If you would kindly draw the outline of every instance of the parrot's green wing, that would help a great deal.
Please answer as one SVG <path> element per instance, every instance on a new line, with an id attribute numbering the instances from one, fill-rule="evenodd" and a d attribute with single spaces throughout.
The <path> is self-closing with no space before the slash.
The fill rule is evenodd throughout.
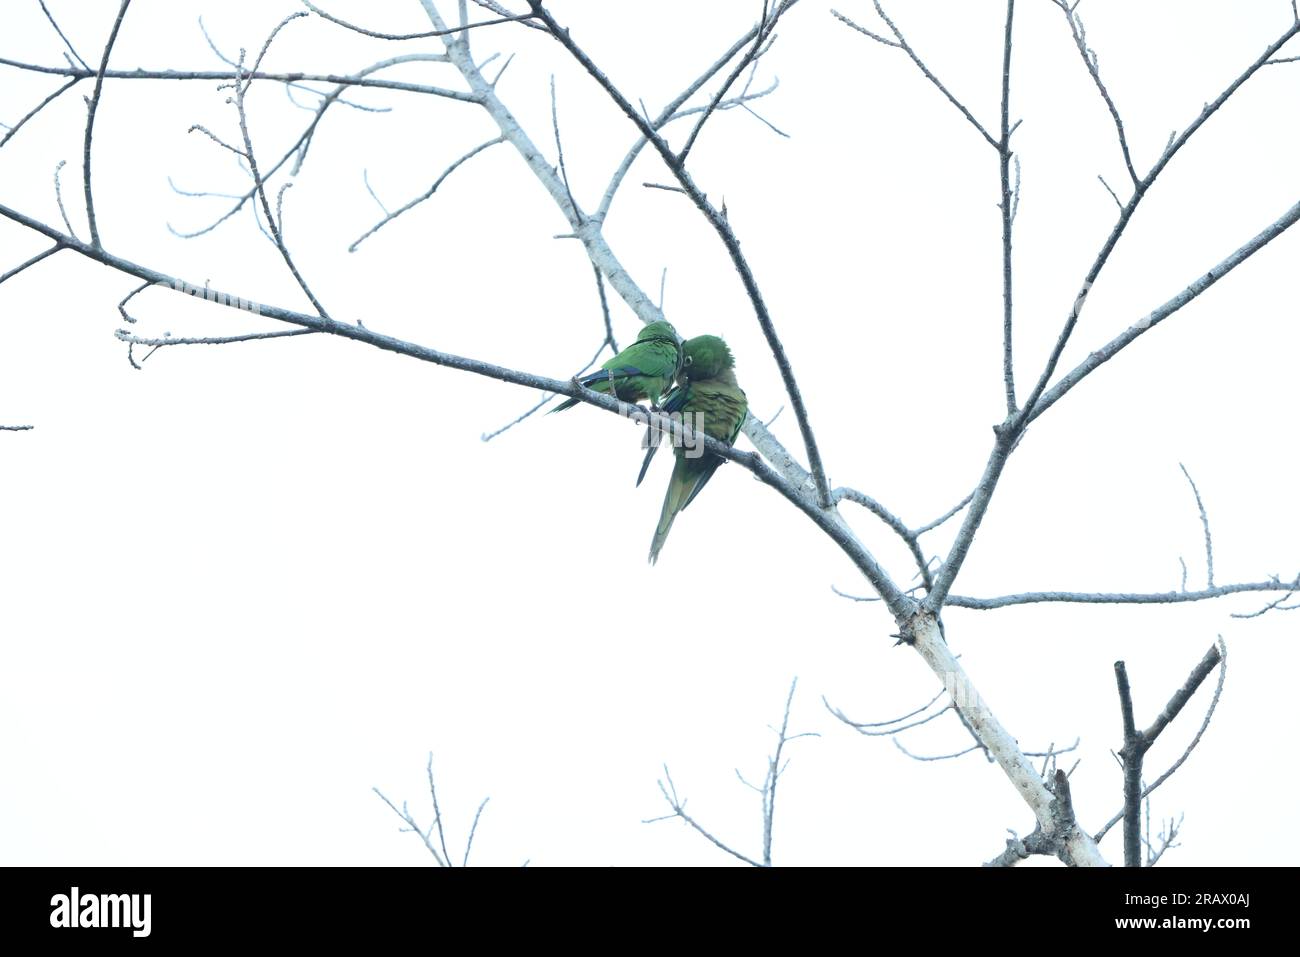
<path id="1" fill-rule="evenodd" d="M 728 445 L 733 444 L 741 429 L 747 412 L 747 400 L 743 391 L 736 387 L 726 396 L 730 406 L 722 413 L 734 423 L 729 435 L 724 438 Z M 726 461 L 721 457 L 708 452 L 697 461 L 702 463 L 699 476 L 689 496 L 681 506 L 683 510 L 689 505 L 711 478 L 721 464 Z M 706 425 L 706 432 L 710 428 Z M 723 438 L 715 435 L 714 438 Z"/>
<path id="2" fill-rule="evenodd" d="M 666 321 L 645 326 L 637 340 L 604 364 L 602 368 L 578 380 L 587 388 L 606 394 L 612 393 L 622 400 L 636 402 L 647 398 L 654 402 L 659 400 L 663 392 L 671 386 L 682 362 L 681 346 L 675 332 Z M 550 412 L 558 412 L 571 408 L 579 402 L 571 397 Z"/>

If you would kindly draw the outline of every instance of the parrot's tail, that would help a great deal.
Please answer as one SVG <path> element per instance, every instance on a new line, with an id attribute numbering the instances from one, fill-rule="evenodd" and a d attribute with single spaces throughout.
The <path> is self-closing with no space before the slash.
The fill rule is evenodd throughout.
<path id="1" fill-rule="evenodd" d="M 649 555 L 649 562 L 654 565 L 676 517 L 690 497 L 695 484 L 685 474 L 684 462 L 679 459 L 674 468 L 665 498 Z"/>
<path id="2" fill-rule="evenodd" d="M 578 380 L 587 388 L 600 393 L 608 393 L 613 376 L 608 370 L 601 369 Z M 567 410 L 580 403 L 577 398 L 568 398 L 546 414 L 551 414 Z"/>

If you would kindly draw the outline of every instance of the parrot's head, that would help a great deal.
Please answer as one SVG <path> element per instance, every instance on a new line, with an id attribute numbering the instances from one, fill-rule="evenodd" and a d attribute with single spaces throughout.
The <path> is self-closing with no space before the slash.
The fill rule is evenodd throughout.
<path id="1" fill-rule="evenodd" d="M 680 374 L 681 379 L 700 380 L 717 378 L 725 371 L 734 368 L 734 359 L 730 350 L 722 338 L 711 335 L 704 335 L 687 340 L 683 344 L 683 367 Z"/>
<path id="2" fill-rule="evenodd" d="M 637 341 L 647 341 L 655 339 L 668 339 L 674 342 L 680 342 L 680 338 L 672 324 L 665 320 L 661 320 L 644 325 L 638 334 Z"/>

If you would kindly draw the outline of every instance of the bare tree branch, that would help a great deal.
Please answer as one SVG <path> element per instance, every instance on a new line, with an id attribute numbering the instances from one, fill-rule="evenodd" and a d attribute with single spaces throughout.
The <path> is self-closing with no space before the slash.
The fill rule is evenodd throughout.
<path id="1" fill-rule="evenodd" d="M 986 512 L 1008 456 L 1026 425 L 1033 421 L 1096 369 L 1141 335 L 1178 311 L 1300 220 L 1300 203 L 1296 203 L 1280 218 L 1224 260 L 1199 277 L 1173 298 L 1097 350 L 1093 351 L 1073 370 L 1035 401 L 1032 397 L 1014 421 L 1010 420 L 997 428 L 994 446 L 962 527 L 935 579 L 935 585 L 923 603 L 927 611 L 935 611 L 945 603 L 950 588 L 966 557 L 975 534 Z"/>
<path id="2" fill-rule="evenodd" d="M 666 776 L 657 783 L 672 813 L 644 821 L 644 823 L 656 823 L 668 820 L 680 819 L 720 849 L 742 861 L 756 867 L 772 867 L 772 842 L 778 784 L 788 762 L 781 759 L 786 744 L 800 738 L 819 736 L 809 732 L 791 735 L 789 731 L 789 718 L 798 679 L 794 678 L 786 700 L 781 727 L 772 729 L 777 736 L 777 743 L 773 752 L 768 758 L 763 787 L 752 786 L 737 770 L 736 774 L 740 781 L 760 794 L 762 803 L 762 861 L 756 860 L 736 850 L 716 837 L 685 812 L 686 801 L 679 798 L 667 766 L 663 767 Z"/>
<path id="3" fill-rule="evenodd" d="M 888 39 L 867 29 L 843 14 L 837 10 L 831 9 L 831 15 L 854 30 L 886 46 L 897 48 L 901 48 L 901 44 L 897 41 Z"/>
<path id="4" fill-rule="evenodd" d="M 4 146 L 25 124 L 37 115 L 47 106 L 56 100 L 64 93 L 80 82 L 80 77 L 74 77 L 48 95 L 14 125 L 8 129 L 7 133 L 0 139 L 0 147 Z"/>
<path id="5" fill-rule="evenodd" d="M 667 765 L 664 768 L 667 785 L 661 780 L 657 782 L 661 792 L 672 810 L 671 814 L 655 818 L 645 819 L 643 823 L 655 823 L 675 819 L 680 819 L 711 843 L 728 854 L 754 867 L 764 867 L 765 865 L 734 849 L 716 837 L 685 812 L 685 800 L 679 799 Z"/>
<path id="6" fill-rule="evenodd" d="M 702 111 L 703 107 L 683 111 L 683 105 L 744 48 L 757 34 L 759 26 L 755 25 L 741 37 L 715 62 L 680 94 L 672 100 L 649 126 L 657 132 L 674 119 Z M 612 177 L 595 216 L 603 222 L 620 184 L 636 158 L 650 139 L 642 134 L 627 153 Z M 751 94 L 754 99 L 776 89 L 774 85 L 762 94 Z"/>
<path id="7" fill-rule="evenodd" d="M 426 192 L 408 202 L 396 210 L 389 213 L 347 247 L 349 252 L 355 252 L 361 243 L 394 220 L 432 197 L 452 173 L 475 156 L 495 145 L 504 142 L 504 136 L 499 136 L 475 147 L 457 159 L 444 170 Z"/>
<path id="8" fill-rule="evenodd" d="M 294 329 L 226 336 L 210 337 L 170 337 L 152 338 L 136 336 L 119 328 L 114 335 L 121 341 L 136 345 L 158 348 L 172 346 L 197 345 L 218 345 L 242 342 L 316 334 L 318 330 L 306 329 Z"/>
<path id="9" fill-rule="evenodd" d="M 416 833 L 439 867 L 456 867 L 447 847 L 445 827 L 440 809 L 432 767 L 433 756 L 430 751 L 427 767 L 427 778 L 434 816 L 428 828 L 421 829 L 404 801 L 400 808 L 376 787 L 371 790 L 407 825 L 400 831 Z M 477 809 L 467 838 L 461 866 L 467 866 L 473 842 L 481 816 L 490 798 L 484 798 Z M 437 843 L 432 839 L 435 829 L 437 833 Z"/>
<path id="10" fill-rule="evenodd" d="M 1122 210 L 1116 223 L 1090 267 L 1047 363 L 1034 389 L 1022 408 L 1019 418 L 1021 426 L 1041 414 L 1040 399 L 1046 392 L 1060 358 L 1072 334 L 1088 295 L 1101 273 L 1144 196 L 1171 160 L 1205 123 L 1245 83 L 1284 45 L 1300 32 L 1300 21 L 1296 21 L 1211 103 L 1207 104 L 1181 135 L 1172 135 L 1168 145 L 1146 176 L 1135 185 L 1134 193 Z"/>
<path id="11" fill-rule="evenodd" d="M 35 255 L 24 262 L 0 275 L 0 285 L 66 247 L 57 242 L 55 245 Z"/>
<path id="12" fill-rule="evenodd" d="M 1226 648 L 1221 638 L 1214 644 L 1146 730 L 1138 730 L 1135 724 L 1130 686 L 1124 662 L 1116 661 L 1115 668 L 1123 724 L 1124 744 L 1119 754 L 1124 773 L 1124 807 L 1120 814 L 1103 828 L 1093 840 L 1099 841 L 1121 816 L 1124 822 L 1124 846 L 1125 866 L 1142 867 L 1141 809 L 1143 800 L 1180 767 L 1200 740 L 1215 710 L 1221 693 L 1225 669 L 1221 668 L 1218 686 L 1204 720 L 1194 739 L 1177 762 L 1151 786 L 1144 789 L 1142 785 L 1142 769 L 1145 755 L 1165 728 L 1178 715 L 1210 673 L 1225 660 Z"/>
<path id="13" fill-rule="evenodd" d="M 739 77 L 742 72 L 757 60 L 773 33 L 778 20 L 798 0 L 779 0 L 776 6 L 769 15 L 768 0 L 763 0 L 763 14 L 760 20 L 751 46 L 713 96 L 688 136 L 686 142 L 677 154 L 677 163 L 684 166 L 688 156 L 704 126 L 717 109 L 731 87 Z"/>
<path id="14" fill-rule="evenodd" d="M 1093 839 L 1077 825 L 1069 799 L 1068 783 L 1065 773 L 1057 770 L 1054 790 L 1049 790 L 1015 739 L 1001 724 L 977 693 L 961 665 L 942 636 L 935 615 L 920 611 L 908 624 L 908 635 L 915 649 L 942 680 L 956 710 L 1013 784 L 1034 813 L 1039 828 L 1057 856 L 1066 864 L 1104 866 L 1105 862 Z"/>
<path id="15" fill-rule="evenodd" d="M 89 227 L 91 244 L 97 247 L 101 245 L 95 212 L 92 190 L 92 168 L 91 159 L 94 123 L 101 96 L 108 61 L 130 1 L 122 0 L 119 10 L 104 48 L 100 66 L 96 74 L 94 91 L 88 102 L 87 120 L 85 127 L 83 151 L 83 177 L 86 211 Z"/>
<path id="16" fill-rule="evenodd" d="M 1002 79 L 1001 112 L 1001 133 L 998 147 L 1000 164 L 1003 272 L 1003 374 L 1007 412 L 1008 416 L 1014 416 L 1017 411 L 1013 353 L 1013 227 L 1014 214 L 1010 170 L 1011 159 L 1010 90 L 1014 10 L 1014 0 L 1007 0 Z"/>
<path id="17" fill-rule="evenodd" d="M 491 20 L 465 24 L 448 29 L 402 34 L 390 34 L 368 29 L 333 16 L 307 0 L 301 0 L 304 6 L 320 17 L 336 25 L 370 38 L 391 41 L 401 41 L 445 36 L 454 34 L 460 35 L 472 29 L 514 22 L 532 20 L 533 14 L 507 15 Z"/>
<path id="18" fill-rule="evenodd" d="M 1140 815 L 1142 758 L 1145 748 L 1136 728 L 1130 685 L 1124 661 L 1117 661 L 1114 666 L 1120 701 L 1124 743 L 1120 753 L 1124 774 L 1124 853 L 1125 867 L 1140 867 L 1139 827 Z"/>
<path id="19" fill-rule="evenodd" d="M 436 96 L 468 103 L 478 103 L 478 98 L 474 94 L 430 85 L 370 77 L 369 73 L 395 64 L 422 61 L 445 62 L 446 56 L 439 54 L 418 53 L 398 56 L 382 61 L 354 74 L 321 74 L 301 72 L 289 72 L 202 70 L 189 71 L 167 70 L 104 70 L 102 76 L 107 80 L 200 81 L 235 82 L 241 80 L 263 80 L 285 83 L 323 82 L 348 87 L 380 89 Z M 65 76 L 78 80 L 99 77 L 100 72 L 83 70 L 69 66 L 45 66 L 0 57 L 0 65 L 5 65 L 29 72 Z"/>
<path id="20" fill-rule="evenodd" d="M 73 46 L 58 24 L 49 10 L 44 0 L 38 0 L 43 13 L 66 47 L 68 51 L 77 62 L 84 68 L 90 70 L 89 66 Z"/>
<path id="21" fill-rule="evenodd" d="M 919 56 L 907 41 L 899 29 L 885 11 L 879 0 L 873 0 L 878 14 L 889 28 L 894 37 L 893 43 L 866 30 L 839 14 L 831 13 L 846 24 L 873 39 L 890 46 L 895 46 L 903 50 L 924 75 L 948 100 L 984 138 L 994 149 L 999 149 L 999 143 L 975 117 L 971 111 L 950 92 Z"/>
<path id="22" fill-rule="evenodd" d="M 1026 422 L 1032 422 L 1098 367 L 1108 361 L 1141 335 L 1181 309 L 1203 293 L 1225 276 L 1294 225 L 1300 218 L 1300 203 L 1296 203 L 1275 221 L 1229 256 L 1200 276 L 1174 297 L 1132 325 L 1109 342 L 1092 352 L 1070 372 L 1045 391 L 1031 409 L 1027 407 L 1020 413 Z"/>
<path id="23" fill-rule="evenodd" d="M 913 534 L 919 536 L 935 529 L 947 522 L 970 503 L 976 493 L 973 491 L 968 494 L 957 504 L 938 518 L 924 525 L 912 530 Z"/>
<path id="24" fill-rule="evenodd" d="M 265 181 L 259 171 L 249 130 L 245 99 L 253 81 L 246 79 L 236 83 L 234 100 L 244 145 L 244 154 L 274 242 L 291 274 L 307 298 L 320 316 L 328 318 L 328 314 L 297 266 L 285 242 L 283 234 L 283 223 L 272 211 L 265 189 Z M 292 20 L 306 14 L 294 14 L 280 22 L 268 37 L 252 69 L 257 68 L 278 33 Z M 240 65 L 242 71 L 243 57 L 241 50 Z"/>
<path id="25" fill-rule="evenodd" d="M 908 757 L 919 762 L 935 762 L 956 759 L 972 752 L 983 750 L 978 742 L 960 751 L 937 755 L 918 755 L 908 750 L 898 739 L 894 738 L 893 743 L 898 750 Z"/>
<path id="26" fill-rule="evenodd" d="M 1100 75 L 1097 55 L 1087 44 L 1085 28 L 1081 19 L 1076 12 L 1077 2 L 1073 5 L 1067 0 L 1052 0 L 1062 9 L 1070 26 L 1075 44 L 1094 82 L 1110 113 L 1116 129 L 1126 168 L 1135 187 L 1141 182 L 1133 164 L 1123 122 L 1116 106 Z"/>
<path id="27" fill-rule="evenodd" d="M 1016 605 L 1053 602 L 1091 604 L 1175 604 L 1208 600 L 1246 592 L 1289 592 L 1300 588 L 1300 579 L 1288 583 L 1275 580 L 1224 585 L 1192 592 L 1178 591 L 1151 593 L 1095 593 L 1060 591 L 1029 592 L 985 598 L 949 594 L 944 607 L 990 610 Z"/>
<path id="28" fill-rule="evenodd" d="M 1293 596 L 1296 590 L 1290 589 L 1284 596 L 1271 602 L 1254 612 L 1248 613 L 1233 613 L 1230 617 L 1241 619 L 1247 619 L 1259 617 L 1274 609 L 1285 611 L 1300 608 L 1300 604 L 1287 605 L 1283 604 Z"/>

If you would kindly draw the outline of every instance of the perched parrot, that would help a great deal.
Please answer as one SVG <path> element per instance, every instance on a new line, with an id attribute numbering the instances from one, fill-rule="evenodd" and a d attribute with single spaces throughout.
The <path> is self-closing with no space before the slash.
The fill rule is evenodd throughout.
<path id="1" fill-rule="evenodd" d="M 733 356 L 724 341 L 716 336 L 706 335 L 687 340 L 683 345 L 683 364 L 678 376 L 678 384 L 665 398 L 662 411 L 669 414 L 679 413 L 687 426 L 728 444 L 733 443 L 747 415 L 747 400 L 735 377 Z M 674 449 L 676 459 L 649 555 L 649 562 L 655 563 L 677 514 L 692 502 L 724 459 L 707 451 L 692 457 L 691 452 L 699 452 L 677 444 Z M 641 482 L 659 443 L 654 440 L 648 449 L 637 484 Z"/>
<path id="2" fill-rule="evenodd" d="M 601 369 L 582 378 L 581 383 L 596 392 L 609 394 L 612 384 L 617 398 L 625 401 L 636 402 L 647 398 L 656 405 L 671 386 L 683 363 L 681 342 L 673 326 L 668 321 L 658 321 L 644 325 L 635 342 L 602 365 Z M 559 412 L 570 408 L 579 403 L 577 399 L 569 398 L 550 412 Z"/>

